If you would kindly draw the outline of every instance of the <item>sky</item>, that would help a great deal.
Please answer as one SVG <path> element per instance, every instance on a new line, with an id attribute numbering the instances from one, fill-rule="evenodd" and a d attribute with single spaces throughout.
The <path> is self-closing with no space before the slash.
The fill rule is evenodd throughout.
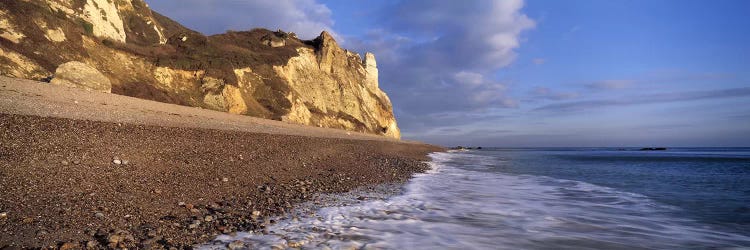
<path id="1" fill-rule="evenodd" d="M 580 0 L 558 1 L 530 0 L 463 1 L 443 0 L 382 0 L 146 0 L 153 9 L 205 34 L 223 33 L 227 30 L 247 30 L 258 27 L 296 32 L 302 39 L 313 39 L 323 30 L 332 32 L 342 47 L 362 53 L 371 51 L 377 56 L 381 87 L 391 98 L 403 138 L 450 146 L 455 145 L 514 147 L 685 146 L 750 146 L 750 14 L 750 1 L 738 0 L 707 1 L 685 0 Z"/>

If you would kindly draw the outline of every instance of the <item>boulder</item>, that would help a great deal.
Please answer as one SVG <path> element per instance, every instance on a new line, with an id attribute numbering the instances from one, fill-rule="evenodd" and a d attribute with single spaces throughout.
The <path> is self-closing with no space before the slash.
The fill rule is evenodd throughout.
<path id="1" fill-rule="evenodd" d="M 104 75 L 96 69 L 84 63 L 76 61 L 72 61 L 60 65 L 56 70 L 55 75 L 50 82 L 52 84 L 74 87 L 110 93 L 112 88 L 111 81 Z"/>

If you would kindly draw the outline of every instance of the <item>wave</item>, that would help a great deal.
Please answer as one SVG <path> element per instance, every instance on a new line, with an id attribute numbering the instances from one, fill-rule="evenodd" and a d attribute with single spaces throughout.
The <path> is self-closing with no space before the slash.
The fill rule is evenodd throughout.
<path id="1" fill-rule="evenodd" d="M 432 153 L 432 170 L 418 175 L 404 187 L 404 193 L 389 198 L 325 207 L 312 213 L 281 220 L 260 233 L 241 233 L 234 236 L 221 235 L 214 243 L 200 247 L 206 249 L 218 248 L 231 241 L 240 240 L 255 248 L 264 249 L 304 246 L 312 248 L 419 249 L 488 249 L 594 249 L 705 248 L 750 246 L 750 237 L 719 231 L 691 220 L 673 217 L 670 212 L 678 208 L 662 205 L 642 195 L 624 192 L 588 183 L 540 176 L 506 174 L 494 172 L 476 171 L 503 163 L 503 159 L 464 152 Z"/>

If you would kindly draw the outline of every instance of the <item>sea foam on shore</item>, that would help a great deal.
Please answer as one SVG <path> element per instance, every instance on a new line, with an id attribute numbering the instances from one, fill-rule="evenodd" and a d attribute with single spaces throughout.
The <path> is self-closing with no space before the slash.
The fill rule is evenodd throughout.
<path id="1" fill-rule="evenodd" d="M 484 249 L 529 249 L 554 248 L 599 249 L 683 248 L 689 246 L 714 247 L 730 247 L 750 244 L 750 237 L 734 233 L 715 230 L 697 221 L 673 216 L 671 212 L 680 208 L 659 203 L 646 196 L 617 190 L 584 182 L 540 176 L 505 174 L 491 170 L 504 166 L 505 159 L 499 157 L 473 154 L 469 152 L 433 153 L 430 172 L 417 175 L 403 187 L 403 192 L 394 196 L 382 195 L 373 199 L 357 200 L 362 194 L 339 196 L 338 201 L 312 212 L 308 210 L 269 226 L 264 232 L 240 233 L 235 236 L 219 236 L 213 244 L 201 246 L 202 249 L 219 249 L 233 242 L 254 248 L 265 249 L 303 246 L 312 248 L 419 249 L 449 248 Z"/>

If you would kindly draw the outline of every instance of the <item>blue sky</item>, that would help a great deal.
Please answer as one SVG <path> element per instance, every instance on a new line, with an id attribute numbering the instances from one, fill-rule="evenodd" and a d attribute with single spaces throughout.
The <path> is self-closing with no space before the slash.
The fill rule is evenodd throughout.
<path id="1" fill-rule="evenodd" d="M 475 1 L 421 0 L 417 1 L 271 0 L 150 0 L 151 7 L 189 27 L 208 34 L 262 27 L 295 31 L 303 38 L 312 38 L 324 29 L 333 32 L 342 46 L 361 52 L 372 51 L 377 55 L 381 79 L 380 85 L 391 97 L 404 138 L 446 145 L 521 146 L 750 146 L 750 14 L 750 1 L 635 0 L 505 1 Z"/>

